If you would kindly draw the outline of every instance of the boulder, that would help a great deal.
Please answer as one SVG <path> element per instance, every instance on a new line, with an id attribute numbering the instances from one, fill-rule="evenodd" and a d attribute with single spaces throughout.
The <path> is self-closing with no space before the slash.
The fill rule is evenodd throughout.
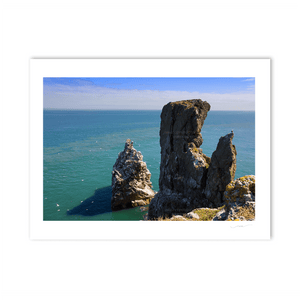
<path id="1" fill-rule="evenodd" d="M 116 161 L 113 167 L 112 176 L 112 190 L 111 207 L 112 211 L 128 208 L 145 205 L 149 204 L 155 193 L 152 189 L 152 184 L 150 180 L 151 174 L 147 167 L 146 163 L 143 160 L 142 154 L 133 147 L 133 142 L 129 139 L 126 140 L 124 151 L 120 152 Z"/>
<path id="2" fill-rule="evenodd" d="M 187 217 L 193 219 L 200 219 L 199 215 L 192 211 L 192 212 L 187 213 L 186 216 Z"/>
<path id="3" fill-rule="evenodd" d="M 214 221 L 224 220 L 229 221 L 253 221 L 255 218 L 255 175 L 248 175 L 234 180 L 227 185 L 224 194 L 225 208 L 217 214 L 213 220 Z"/>

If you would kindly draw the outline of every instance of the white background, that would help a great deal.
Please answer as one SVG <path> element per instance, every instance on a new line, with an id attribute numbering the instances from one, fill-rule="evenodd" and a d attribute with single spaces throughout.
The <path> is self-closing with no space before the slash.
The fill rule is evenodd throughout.
<path id="1" fill-rule="evenodd" d="M 297 149 L 299 98 L 298 92 L 299 48 L 298 43 L 299 9 L 296 5 L 297 1 L 211 1 L 207 2 L 193 1 L 88 1 L 29 1 L 11 1 L 2 1 L 3 38 L 2 53 L 1 146 L 1 188 L 2 193 L 1 222 L 2 279 L 1 295 L 6 299 L 180 299 L 192 297 L 210 299 L 296 299 L 300 297 L 299 279 L 299 241 L 297 210 L 299 200 L 297 170 L 299 166 Z M 271 161 L 272 168 L 271 241 L 212 241 L 182 242 L 116 241 L 112 242 L 88 241 L 29 241 L 29 59 L 34 57 L 73 58 L 127 57 L 216 58 L 272 58 L 272 103 L 271 107 L 272 143 Z"/>

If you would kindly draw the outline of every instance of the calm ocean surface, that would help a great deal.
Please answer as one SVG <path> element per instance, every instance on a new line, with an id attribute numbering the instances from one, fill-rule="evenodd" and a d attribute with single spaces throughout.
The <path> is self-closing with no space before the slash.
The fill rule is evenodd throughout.
<path id="1" fill-rule="evenodd" d="M 44 220 L 141 220 L 146 212 L 141 212 L 140 207 L 111 213 L 110 205 L 111 191 L 111 172 L 119 152 L 123 151 L 126 139 L 130 138 L 134 143 L 135 149 L 142 152 L 144 159 L 150 172 L 154 190 L 158 191 L 158 187 L 160 156 L 159 135 L 161 111 L 72 111 L 44 110 L 44 161 L 43 168 L 44 172 L 43 185 Z M 233 141 L 237 150 L 237 165 L 236 178 L 246 175 L 255 175 L 255 112 L 219 111 L 210 111 L 205 121 L 202 129 L 203 143 L 201 147 L 206 155 L 211 156 L 217 145 L 219 138 L 229 133 L 233 130 L 235 135 Z M 79 205 L 81 206 L 72 215 L 66 213 Z M 91 205 L 98 215 L 90 215 Z"/>

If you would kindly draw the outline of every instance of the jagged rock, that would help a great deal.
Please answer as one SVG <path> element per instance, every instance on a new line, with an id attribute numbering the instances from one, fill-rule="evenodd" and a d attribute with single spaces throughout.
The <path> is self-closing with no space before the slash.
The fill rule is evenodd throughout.
<path id="1" fill-rule="evenodd" d="M 226 210 L 225 209 L 221 209 L 223 210 L 219 211 L 213 219 L 212 221 L 222 221 L 226 220 L 227 216 Z"/>
<path id="2" fill-rule="evenodd" d="M 213 221 L 225 220 L 230 221 L 236 220 L 243 221 L 253 221 L 255 218 L 255 175 L 248 175 L 237 179 L 229 183 L 226 187 L 226 191 L 224 192 L 225 208 L 216 215 Z"/>
<path id="3" fill-rule="evenodd" d="M 213 161 L 203 153 L 200 147 L 203 141 L 201 131 L 205 119 L 210 108 L 210 104 L 200 99 L 171 102 L 164 106 L 161 115 L 160 140 L 161 152 L 161 159 L 159 185 L 159 191 L 152 200 L 149 207 L 149 219 L 156 219 L 160 217 L 170 217 L 175 214 L 184 214 L 198 207 L 216 207 L 222 200 L 222 194 L 227 184 L 234 178 L 235 168 L 235 149 L 231 142 L 233 137 L 233 133 L 220 139 L 218 147 L 213 156 Z M 212 178 L 218 172 L 220 179 L 216 180 Z M 205 189 L 207 184 L 209 186 L 205 194 Z M 208 173 L 212 175 L 208 178 Z M 224 178 L 220 177 L 225 174 Z M 232 175 L 227 176 L 228 173 Z"/>
<path id="4" fill-rule="evenodd" d="M 214 207 L 220 206 L 223 202 L 223 194 L 225 190 L 227 185 L 233 180 L 235 176 L 236 166 L 236 155 L 237 153 L 235 147 L 232 143 L 232 140 L 234 136 L 233 132 L 223 137 L 221 137 L 218 143 L 217 148 L 212 155 L 211 160 L 208 171 L 205 190 L 204 195 Z"/>
<path id="5" fill-rule="evenodd" d="M 120 152 L 115 164 L 114 163 L 112 174 L 112 187 L 111 210 L 117 210 L 149 204 L 155 193 L 152 189 L 152 183 L 150 182 L 151 174 L 143 160 L 142 153 L 133 148 L 133 142 L 129 139 L 126 140 L 124 151 Z"/>

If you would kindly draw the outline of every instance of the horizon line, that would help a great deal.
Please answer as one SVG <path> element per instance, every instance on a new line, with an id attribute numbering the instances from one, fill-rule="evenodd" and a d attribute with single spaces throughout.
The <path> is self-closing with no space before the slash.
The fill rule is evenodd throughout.
<path id="1" fill-rule="evenodd" d="M 72 111 L 162 111 L 162 109 L 95 109 L 79 108 L 81 109 L 75 108 L 43 108 L 43 110 L 55 110 Z M 209 110 L 212 111 L 250 111 L 248 112 L 252 111 L 255 112 L 255 110 L 222 110 L 218 109 L 220 110 Z"/>

